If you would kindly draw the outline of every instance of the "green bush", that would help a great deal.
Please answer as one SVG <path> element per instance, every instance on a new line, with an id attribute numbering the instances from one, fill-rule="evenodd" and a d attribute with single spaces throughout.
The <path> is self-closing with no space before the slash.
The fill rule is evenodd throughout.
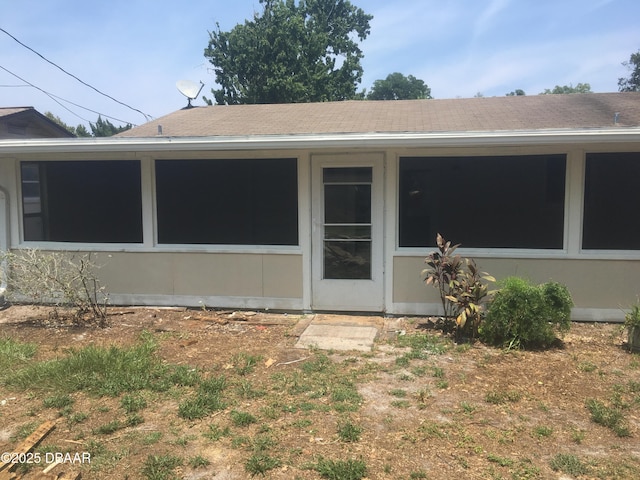
<path id="1" fill-rule="evenodd" d="M 480 329 L 480 336 L 484 342 L 505 347 L 535 348 L 548 347 L 556 340 L 556 333 L 569 331 L 570 325 L 570 314 L 573 303 L 569 292 L 566 286 L 555 282 L 550 282 L 539 285 L 533 285 L 526 280 L 518 277 L 510 277 L 501 282 L 500 289 L 495 295 L 487 311 L 486 317 Z"/>

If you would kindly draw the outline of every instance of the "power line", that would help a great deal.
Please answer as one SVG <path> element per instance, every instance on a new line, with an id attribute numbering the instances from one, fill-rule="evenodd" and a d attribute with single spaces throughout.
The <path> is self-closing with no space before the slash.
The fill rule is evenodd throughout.
<path id="1" fill-rule="evenodd" d="M 85 82 L 76 76 L 66 70 L 55 63 L 49 60 L 41 54 L 25 44 L 12 35 L 4 29 L 0 27 L 0 30 L 15 41 L 22 46 L 26 48 L 47 62 L 73 78 L 84 85 L 92 89 L 98 93 L 126 107 L 143 115 L 146 121 L 148 121 L 153 118 L 151 115 L 146 114 L 140 110 L 120 101 L 113 97 L 101 91 L 95 87 Z"/>
<path id="2" fill-rule="evenodd" d="M 84 110 L 89 111 L 103 117 L 127 124 L 136 125 L 129 122 L 116 118 L 82 106 L 46 91 L 43 89 L 29 82 L 23 78 L 4 67 L 0 65 L 0 68 L 25 83 L 27 85 L 12 85 L 12 87 L 32 87 L 46 95 L 63 108 L 75 116 L 86 122 L 91 123 L 91 122 L 70 109 L 58 101 L 58 99 L 68 103 Z"/>

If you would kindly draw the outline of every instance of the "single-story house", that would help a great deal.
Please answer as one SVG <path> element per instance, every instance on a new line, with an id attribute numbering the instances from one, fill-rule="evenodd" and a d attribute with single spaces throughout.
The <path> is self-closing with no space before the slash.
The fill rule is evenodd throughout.
<path id="1" fill-rule="evenodd" d="M 34 107 L 0 107 L 0 139 L 50 138 L 67 138 L 76 136 L 70 132 L 33 108 Z"/>
<path id="2" fill-rule="evenodd" d="M 437 314 L 441 309 L 436 291 L 421 281 L 424 257 L 434 248 L 436 233 L 462 246 L 458 252 L 476 259 L 481 269 L 499 278 L 517 274 L 538 282 L 553 280 L 567 284 L 575 300 L 574 320 L 620 320 L 640 293 L 640 92 L 402 101 L 353 101 L 304 104 L 212 106 L 183 109 L 111 138 L 0 140 L 0 249 L 42 248 L 101 253 L 100 274 L 114 304 L 181 305 L 307 311 L 385 312 L 391 314 Z"/>

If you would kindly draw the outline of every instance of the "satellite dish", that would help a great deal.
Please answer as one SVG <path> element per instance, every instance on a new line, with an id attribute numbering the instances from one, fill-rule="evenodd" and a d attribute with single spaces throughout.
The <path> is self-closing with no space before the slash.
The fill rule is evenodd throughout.
<path id="1" fill-rule="evenodd" d="M 176 82 L 176 86 L 181 93 L 188 98 L 188 105 L 184 108 L 192 108 L 191 101 L 197 97 L 202 89 L 204 85 L 203 81 L 198 84 L 189 80 L 180 80 Z"/>

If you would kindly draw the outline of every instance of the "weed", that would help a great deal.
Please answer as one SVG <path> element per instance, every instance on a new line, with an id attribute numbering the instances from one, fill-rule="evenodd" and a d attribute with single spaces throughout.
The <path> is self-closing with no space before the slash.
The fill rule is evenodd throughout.
<path id="1" fill-rule="evenodd" d="M 576 456 L 571 454 L 564 454 L 560 453 L 552 457 L 549 463 L 551 468 L 555 471 L 559 471 L 568 475 L 577 476 L 587 474 L 588 470 L 585 464 Z"/>
<path id="2" fill-rule="evenodd" d="M 10 372 L 10 367 L 18 365 L 27 361 L 33 357 L 37 350 L 36 344 L 30 343 L 24 343 L 16 341 L 10 338 L 0 338 L 0 375 L 4 376 L 4 374 Z"/>
<path id="3" fill-rule="evenodd" d="M 44 398 L 43 401 L 43 406 L 46 408 L 63 408 L 71 405 L 75 402 L 69 395 L 65 394 L 56 395 Z"/>
<path id="4" fill-rule="evenodd" d="M 521 399 L 522 395 L 520 392 L 514 391 L 489 391 L 485 396 L 485 401 L 488 403 L 498 405 L 508 403 L 516 403 Z"/>
<path id="5" fill-rule="evenodd" d="M 271 435 L 265 433 L 258 435 L 253 439 L 252 444 L 252 448 L 254 453 L 264 452 L 276 446 L 278 444 Z M 268 431 L 268 426 L 265 430 Z"/>
<path id="6" fill-rule="evenodd" d="M 536 426 L 533 431 L 534 435 L 541 438 L 544 437 L 549 437 L 553 434 L 553 430 L 551 427 L 543 426 Z"/>
<path id="7" fill-rule="evenodd" d="M 305 361 L 302 365 L 302 371 L 308 375 L 314 373 L 328 373 L 332 369 L 333 365 L 331 361 L 327 355 L 323 353 L 317 353 L 311 361 Z"/>
<path id="8" fill-rule="evenodd" d="M 589 373 L 594 371 L 597 369 L 597 365 L 589 361 L 583 361 L 578 364 L 578 369 L 581 371 Z"/>
<path id="9" fill-rule="evenodd" d="M 128 394 L 123 396 L 120 403 L 125 412 L 129 414 L 134 413 L 146 408 L 147 404 L 146 400 L 141 396 Z"/>
<path id="10" fill-rule="evenodd" d="M 279 459 L 265 454 L 253 454 L 245 463 L 245 470 L 253 476 L 260 474 L 264 476 L 266 472 L 275 468 L 279 467 L 282 463 Z"/>
<path id="11" fill-rule="evenodd" d="M 266 392 L 263 390 L 255 389 L 252 384 L 249 380 L 244 379 L 240 383 L 237 388 L 238 394 L 240 397 L 248 399 L 254 399 L 262 397 L 266 395 Z"/>
<path id="12" fill-rule="evenodd" d="M 250 414 L 250 413 L 233 410 L 230 414 L 232 422 L 235 426 L 239 426 L 244 427 L 257 422 L 257 418 Z"/>
<path id="13" fill-rule="evenodd" d="M 402 389 L 394 389 L 389 392 L 390 394 L 391 395 L 399 398 L 403 398 L 407 396 L 407 394 L 406 390 Z"/>
<path id="14" fill-rule="evenodd" d="M 81 423 L 86 420 L 89 416 L 87 413 L 79 412 L 75 412 L 77 413 L 70 413 L 66 416 L 67 422 L 68 425 L 71 426 L 76 424 Z"/>
<path id="15" fill-rule="evenodd" d="M 409 408 L 410 406 L 410 402 L 406 400 L 397 400 L 391 402 L 390 405 L 396 408 Z"/>
<path id="16" fill-rule="evenodd" d="M 426 479 L 427 478 L 427 474 L 425 472 L 421 471 L 410 472 L 409 478 L 412 480 L 422 479 Z"/>
<path id="17" fill-rule="evenodd" d="M 183 461 L 180 457 L 169 455 L 158 456 L 156 455 L 149 455 L 145 461 L 142 473 L 147 480 L 166 480 L 175 478 L 174 471 L 177 467 L 182 465 Z"/>
<path id="18" fill-rule="evenodd" d="M 119 420 L 113 420 L 113 421 L 95 428 L 93 431 L 94 434 L 108 435 L 113 433 L 125 427 Z"/>
<path id="19" fill-rule="evenodd" d="M 342 442 L 359 442 L 362 431 L 362 428 L 348 421 L 338 424 L 338 436 Z"/>
<path id="20" fill-rule="evenodd" d="M 421 377 L 425 376 L 427 372 L 427 368 L 423 366 L 416 366 L 411 369 L 411 373 L 415 376 L 417 377 Z"/>
<path id="21" fill-rule="evenodd" d="M 622 437 L 630 436 L 630 432 L 623 415 L 619 409 L 606 406 L 604 403 L 594 399 L 588 399 L 586 405 L 591 414 L 591 418 L 593 422 L 611 429 L 617 436 Z"/>
<path id="22" fill-rule="evenodd" d="M 218 395 L 198 395 L 179 404 L 178 411 L 178 415 L 182 418 L 190 420 L 202 418 L 210 414 L 211 412 L 223 410 L 226 406 Z"/>
<path id="23" fill-rule="evenodd" d="M 313 424 L 312 420 L 308 419 L 301 419 L 294 421 L 292 424 L 292 426 L 303 429 L 308 427 L 312 425 Z"/>
<path id="24" fill-rule="evenodd" d="M 224 436 L 230 436 L 230 431 L 228 426 L 223 429 L 221 429 L 218 425 L 214 424 L 210 424 L 208 431 L 202 434 L 203 437 L 208 439 L 212 441 L 216 441 L 220 440 Z"/>
<path id="25" fill-rule="evenodd" d="M 338 460 L 337 461 L 325 459 L 323 457 L 319 457 L 317 463 L 316 463 L 310 467 L 321 475 L 321 476 L 330 480 L 360 480 L 365 477 L 367 468 L 363 460 L 348 460 L 344 461 Z"/>
<path id="26" fill-rule="evenodd" d="M 585 437 L 585 432 L 582 430 L 577 429 L 573 428 L 571 432 L 571 438 L 573 442 L 577 444 L 581 444 Z"/>
<path id="27" fill-rule="evenodd" d="M 13 440 L 21 440 L 27 437 L 33 433 L 36 429 L 39 423 L 33 422 L 28 423 L 20 426 L 16 432 L 11 438 Z"/>
<path id="28" fill-rule="evenodd" d="M 200 455 L 196 455 L 198 456 L 192 457 L 188 460 L 188 465 L 192 468 L 194 469 L 206 467 L 212 463 L 207 459 L 205 458 Z"/>
<path id="29" fill-rule="evenodd" d="M 138 425 L 144 423 L 144 418 L 140 415 L 136 413 L 134 413 L 127 415 L 127 416 L 125 424 L 127 427 L 133 427 Z"/>
<path id="30" fill-rule="evenodd" d="M 438 378 L 444 378 L 445 374 L 443 369 L 439 367 L 433 367 L 433 377 Z"/>
<path id="31" fill-rule="evenodd" d="M 83 391 L 100 396 L 117 396 L 124 392 L 130 392 L 145 389 L 156 389 L 165 380 L 166 368 L 155 354 L 157 345 L 149 334 L 143 334 L 142 343 L 126 349 L 115 347 L 105 348 L 91 345 L 79 350 L 70 349 L 68 356 L 59 359 L 34 363 L 12 373 L 4 380 L 8 386 L 25 389 L 49 390 L 64 393 Z"/>
<path id="32" fill-rule="evenodd" d="M 514 461 L 508 458 L 492 454 L 488 454 L 487 459 L 491 462 L 496 463 L 501 466 L 504 467 L 509 467 L 513 465 Z"/>
<path id="33" fill-rule="evenodd" d="M 145 445 L 151 445 L 156 443 L 160 440 L 162 436 L 162 432 L 153 432 L 146 434 L 142 439 L 142 444 Z"/>
<path id="34" fill-rule="evenodd" d="M 460 406 L 463 412 L 468 415 L 472 414 L 478 408 L 474 405 L 470 404 L 464 401 L 460 403 Z"/>
<path id="35" fill-rule="evenodd" d="M 262 357 L 248 354 L 249 353 L 241 352 L 233 356 L 232 361 L 235 371 L 238 375 L 245 376 L 253 372 L 257 363 L 262 359 Z"/>

